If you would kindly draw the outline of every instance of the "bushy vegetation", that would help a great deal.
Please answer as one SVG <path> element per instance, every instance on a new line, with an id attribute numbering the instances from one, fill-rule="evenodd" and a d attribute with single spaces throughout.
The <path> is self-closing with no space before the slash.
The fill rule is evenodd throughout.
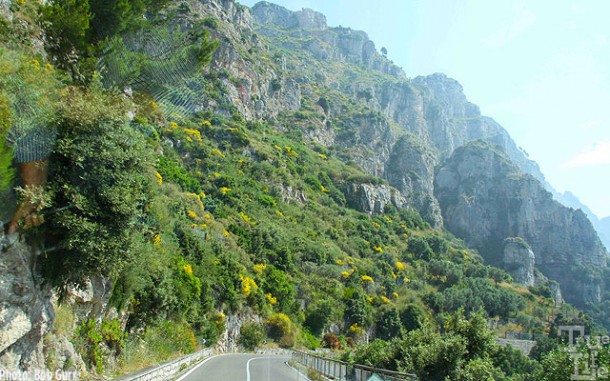
<path id="1" fill-rule="evenodd" d="M 350 157 L 354 153 L 310 142 L 303 135 L 321 125 L 334 130 L 340 139 L 353 139 L 356 125 L 386 126 L 385 116 L 369 107 L 373 95 L 370 81 L 389 78 L 371 77 L 363 68 L 335 63 L 328 71 L 342 74 L 343 88 L 304 86 L 302 108 L 266 121 L 246 121 L 228 101 L 227 82 L 240 82 L 221 71 L 210 70 L 205 75 L 193 74 L 193 85 L 218 107 L 176 115 L 163 111 L 185 109 L 176 95 L 163 98 L 173 104 L 159 105 L 156 92 L 142 86 L 132 95 L 123 94 L 121 87 L 159 63 L 147 61 L 145 51 L 129 50 L 120 41 L 134 28 L 156 28 L 152 21 L 165 2 L 84 1 L 56 0 L 43 5 L 41 17 L 50 42 L 46 48 L 56 69 L 41 60 L 34 64 L 34 53 L 13 53 L 19 32 L 8 24 L 2 26 L 12 33 L 0 48 L 0 187 L 11 182 L 10 147 L 3 144 L 15 114 L 5 86 L 8 68 L 23 67 L 26 90 L 46 91 L 47 121 L 57 128 L 58 137 L 50 159 L 49 181 L 41 195 L 46 223 L 29 235 L 42 249 L 42 265 L 46 278 L 61 292 L 100 276 L 113 283 L 111 306 L 127 314 L 126 322 L 85 320 L 72 328 L 82 354 L 91 368 L 102 372 L 108 357 L 117 357 L 124 369 L 196 350 L 198 338 L 213 346 L 225 332 L 227 314 L 257 315 L 262 324 L 244 323 L 238 343 L 249 351 L 267 340 L 282 347 L 347 349 L 345 358 L 359 363 L 415 373 L 424 380 L 538 380 L 560 371 L 565 356 L 553 345 L 537 347 L 535 362 L 514 351 L 496 346 L 488 321 L 515 328 L 519 333 L 540 334 L 549 329 L 547 312 L 554 308 L 546 285 L 527 289 L 513 283 L 506 272 L 483 264 L 479 256 L 445 231 L 434 230 L 415 209 L 387 207 L 384 213 L 371 215 L 353 209 L 344 195 L 351 184 L 381 185 L 384 181 L 363 171 Z M 95 70 L 99 61 L 109 63 L 111 53 L 138 59 L 138 73 L 132 71 L 110 85 Z M 200 64 L 208 62 L 216 45 L 204 34 L 185 40 L 185 53 L 196 51 Z M 272 58 L 286 49 L 286 44 L 260 53 L 259 59 L 275 68 Z M 217 34 L 224 27 L 223 21 L 206 17 L 200 24 Z M 281 92 L 288 82 L 275 77 L 269 84 L 272 92 Z M 361 74 L 360 91 L 347 85 Z M 29 71 L 47 79 L 32 82 Z M 304 44 L 287 37 L 287 44 Z"/>

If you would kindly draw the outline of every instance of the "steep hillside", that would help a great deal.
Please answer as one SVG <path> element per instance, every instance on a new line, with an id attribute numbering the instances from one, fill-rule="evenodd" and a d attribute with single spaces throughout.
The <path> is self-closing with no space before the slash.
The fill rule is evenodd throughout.
<path id="1" fill-rule="evenodd" d="M 28 370 L 40 367 L 113 375 L 195 350 L 199 342 L 225 351 L 232 342 L 250 350 L 268 340 L 268 347 L 349 349 L 344 358 L 417 373 L 424 380 L 464 380 L 472 374 L 512 380 L 538 379 L 563 359 L 554 330 L 556 324 L 585 324 L 588 333 L 603 332 L 608 309 L 603 278 L 607 254 L 583 214 L 559 206 L 544 189 L 542 173 L 516 146 L 506 131 L 468 102 L 459 83 L 441 74 L 411 79 L 378 52 L 364 32 L 326 26 L 325 16 L 307 9 L 296 13 L 263 1 L 251 10 L 231 0 L 145 1 L 118 2 L 65 0 L 40 3 L 16 1 L 0 3 L 0 137 L 8 136 L 8 144 L 0 144 L 0 154 L 10 157 L 27 143 L 52 135 L 51 154 L 35 160 L 40 182 L 28 183 L 27 163 L 1 163 L 3 172 L 17 174 L 2 195 L 3 224 L 1 281 L 0 364 L 2 368 Z M 494 343 L 498 335 L 542 339 L 535 360 Z M 562 302 L 562 292 L 567 301 L 589 309 L 598 321 Z M 44 106 L 45 114 L 23 112 Z M 27 271 L 12 272 L 19 262 Z"/>
<path id="2" fill-rule="evenodd" d="M 328 27 L 323 16 L 308 10 L 293 13 L 270 3 L 260 2 L 253 9 L 257 32 L 268 37 L 275 55 L 283 61 L 281 78 L 294 78 L 299 82 L 305 111 L 308 103 L 314 105 L 322 103 L 327 106 L 318 123 L 325 123 L 327 131 L 320 140 L 318 132 L 311 134 L 313 140 L 333 149 L 347 160 L 352 160 L 370 174 L 384 178 L 404 196 L 408 205 L 414 206 L 433 227 L 442 227 L 444 222 L 451 232 L 462 238 L 479 235 L 480 229 L 495 231 L 491 221 L 483 219 L 474 224 L 464 224 L 456 214 L 439 207 L 434 190 L 435 167 L 452 157 L 453 151 L 471 141 L 480 140 L 489 143 L 488 147 L 500 151 L 518 167 L 514 171 L 531 175 L 539 193 L 549 188 L 537 165 L 526 157 L 503 128 L 490 118 L 481 115 L 477 106 L 468 102 L 459 83 L 441 74 L 408 79 L 374 49 L 374 45 L 363 32 Z M 565 210 L 546 199 L 538 199 L 532 195 L 532 208 L 541 210 L 541 217 L 537 222 L 525 209 L 516 211 L 516 218 L 528 224 L 531 233 L 524 239 L 539 252 L 538 266 L 551 278 L 561 282 L 566 276 L 559 268 L 594 265 L 602 268 L 606 266 L 606 253 L 590 223 L 582 216 L 578 219 L 566 218 L 546 220 L 555 208 Z M 599 303 L 603 297 L 604 286 L 599 275 L 592 276 L 598 280 L 590 291 L 583 283 L 562 286 L 567 301 L 583 306 L 589 302 Z M 504 239 L 524 232 L 497 231 L 497 245 L 485 246 L 476 245 L 490 262 L 500 267 L 496 252 Z M 501 198 L 490 195 L 489 204 L 481 206 L 483 214 L 506 208 Z M 457 197 L 460 193 L 459 189 L 448 187 L 439 192 Z M 489 179 L 489 186 L 506 177 L 507 173 L 500 173 Z M 355 104 L 347 100 L 355 98 L 360 101 Z M 562 237 L 574 236 L 568 242 Z M 549 236 L 549 229 L 557 232 Z"/>

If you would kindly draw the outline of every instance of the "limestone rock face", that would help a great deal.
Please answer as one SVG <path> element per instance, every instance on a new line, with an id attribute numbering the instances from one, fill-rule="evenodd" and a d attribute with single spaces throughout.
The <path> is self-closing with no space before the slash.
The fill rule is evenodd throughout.
<path id="1" fill-rule="evenodd" d="M 443 226 L 440 207 L 433 193 L 434 189 L 434 168 L 438 160 L 433 152 L 413 136 L 405 136 L 400 138 L 394 146 L 390 157 L 385 166 L 385 176 L 391 185 L 397 188 L 405 197 L 408 203 L 417 209 L 425 220 L 438 229 Z"/>
<path id="2" fill-rule="evenodd" d="M 257 24 L 257 32 L 264 36 L 271 37 L 279 35 L 278 28 L 291 35 L 299 37 L 315 37 L 308 40 L 304 47 L 318 59 L 324 60 L 329 59 L 340 61 L 362 64 L 371 69 L 383 72 L 401 78 L 405 78 L 404 71 L 377 52 L 374 44 L 365 32 L 341 27 L 328 28 L 325 15 L 309 9 L 293 12 L 283 7 L 263 1 L 256 4 L 251 10 Z"/>
<path id="3" fill-rule="evenodd" d="M 569 302 L 581 307 L 588 303 L 600 303 L 603 292 L 603 280 L 596 276 L 593 270 L 606 267 L 606 251 L 591 224 L 582 211 L 568 208 L 555 201 L 538 180 L 521 172 L 517 166 L 509 161 L 506 155 L 486 143 L 474 142 L 458 149 L 438 170 L 435 182 L 435 194 L 441 205 L 445 226 L 456 235 L 478 249 L 491 264 L 502 267 L 503 258 L 496 253 L 504 253 L 504 240 L 509 237 L 521 237 L 529 244 L 536 255 L 535 259 L 536 265 L 547 278 L 560 282 L 563 297 Z"/>
<path id="4" fill-rule="evenodd" d="M 309 9 L 304 9 L 300 11 L 294 12 L 278 5 L 263 1 L 256 4 L 252 9 L 252 14 L 260 24 L 273 24 L 284 29 L 289 29 L 300 28 L 306 30 L 324 30 L 327 28 L 326 17 L 322 14 Z"/>
<path id="5" fill-rule="evenodd" d="M 592 223 L 598 234 L 602 242 L 608 250 L 610 247 L 610 217 L 600 219 L 572 193 L 568 191 L 561 193 L 552 190 L 552 192 L 555 198 L 564 205 L 576 209 L 581 209 Z"/>
<path id="6" fill-rule="evenodd" d="M 37 252 L 21 241 L 16 241 L 9 244 L 0 231 L 0 242 L 4 242 L 0 255 L 0 368 L 4 369 L 25 371 L 45 369 L 42 338 L 50 328 L 54 318 L 54 311 L 50 300 L 51 296 L 51 288 L 42 284 L 36 263 Z M 16 237 L 10 237 L 11 241 Z"/>
<path id="7" fill-rule="evenodd" d="M 346 194 L 346 198 L 351 206 L 360 211 L 371 215 L 376 214 L 383 213 L 387 206 L 391 205 L 398 208 L 406 207 L 407 203 L 405 198 L 400 193 L 386 185 L 360 184 L 351 184 L 347 187 Z"/>
<path id="8" fill-rule="evenodd" d="M 521 283 L 528 286 L 533 286 L 535 283 L 535 277 L 534 273 L 535 267 L 535 255 L 527 243 L 523 239 L 510 237 L 504 240 L 503 267 L 513 278 L 517 282 Z"/>
<path id="9" fill-rule="evenodd" d="M 8 0 L 0 0 L 0 15 L 10 21 L 12 21 L 12 13 L 10 9 L 10 1 Z"/>

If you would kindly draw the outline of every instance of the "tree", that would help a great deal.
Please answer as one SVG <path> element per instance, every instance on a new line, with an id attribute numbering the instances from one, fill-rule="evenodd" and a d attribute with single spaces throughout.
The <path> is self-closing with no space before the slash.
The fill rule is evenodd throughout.
<path id="1" fill-rule="evenodd" d="M 442 336 L 438 332 L 431 331 L 428 326 L 422 329 L 408 332 L 404 338 L 396 343 L 395 357 L 397 364 L 397 370 L 407 372 L 413 372 L 417 374 L 418 379 L 430 381 L 445 381 L 447 376 L 453 374 L 462 362 L 464 357 L 467 352 L 465 340 L 461 336 L 450 334 Z"/>
<path id="2" fill-rule="evenodd" d="M 539 371 L 540 365 L 536 361 L 529 358 L 523 354 L 520 350 L 516 349 L 509 345 L 499 347 L 491 353 L 491 359 L 494 365 L 499 368 L 508 376 L 518 375 L 519 374 L 532 376 Z"/>
<path id="3" fill-rule="evenodd" d="M 265 278 L 262 286 L 265 293 L 270 293 L 277 298 L 279 309 L 287 312 L 293 304 L 295 291 L 293 286 L 287 278 L 285 273 L 270 265 L 265 272 Z"/>
<path id="4" fill-rule="evenodd" d="M 333 306 L 332 302 L 329 300 L 322 300 L 319 304 L 314 307 L 307 315 L 304 324 L 310 329 L 312 334 L 316 335 L 320 335 L 331 321 Z"/>
<path id="5" fill-rule="evenodd" d="M 400 317 L 397 309 L 393 307 L 390 308 L 382 309 L 377 320 L 376 325 L 376 331 L 377 337 L 383 340 L 389 340 L 396 337 L 399 337 L 402 328 Z"/>
<path id="6" fill-rule="evenodd" d="M 240 331 L 240 337 L 238 343 L 243 346 L 247 350 L 252 351 L 261 343 L 264 338 L 265 334 L 264 330 L 262 326 L 256 323 L 252 322 L 246 322 L 241 326 Z"/>
<path id="7" fill-rule="evenodd" d="M 351 360 L 356 363 L 373 367 L 388 369 L 396 369 L 396 359 L 394 351 L 394 346 L 389 342 L 380 339 L 376 339 L 367 345 L 357 348 Z"/>
<path id="8" fill-rule="evenodd" d="M 467 319 L 464 315 L 461 309 L 452 315 L 451 315 L 445 324 L 445 329 L 449 332 L 465 338 L 467 353 L 465 357 L 470 360 L 471 359 L 482 357 L 487 357 L 497 345 L 494 340 L 495 336 L 494 332 L 490 329 L 484 316 L 482 311 L 471 314 Z"/>
<path id="9" fill-rule="evenodd" d="M 57 61 L 59 68 L 69 70 L 74 80 L 80 79 L 79 63 L 79 59 L 86 54 L 87 42 L 87 34 L 90 28 L 91 13 L 88 0 L 54 0 L 42 6 L 42 20 L 48 41 L 46 45 L 48 50 Z"/>
<path id="10" fill-rule="evenodd" d="M 478 358 L 473 360 L 469 361 L 457 368 L 455 372 L 451 376 L 451 381 L 476 381 L 485 380 L 502 381 L 506 379 L 504 373 L 499 369 L 495 368 L 493 364 L 487 359 Z"/>
<path id="11" fill-rule="evenodd" d="M 571 377 L 574 371 L 574 366 L 569 354 L 565 349 L 561 348 L 552 351 L 545 355 L 541 361 L 542 369 L 538 371 L 535 379 L 539 381 L 567 381 L 572 379 Z"/>
<path id="12" fill-rule="evenodd" d="M 81 284 L 91 275 L 116 275 L 133 254 L 133 237 L 142 229 L 139 223 L 143 214 L 147 196 L 146 189 L 150 181 L 149 173 L 152 167 L 151 152 L 145 148 L 145 139 L 124 122 L 125 103 L 120 96 L 108 96 L 95 89 L 83 90 L 72 89 L 72 94 L 64 100 L 55 152 L 50 159 L 50 176 L 49 186 L 52 199 L 52 207 L 46 211 L 44 230 L 49 246 L 54 248 L 45 254 L 45 271 L 60 285 L 73 283 Z"/>
<path id="13" fill-rule="evenodd" d="M 382 55 L 386 58 L 388 53 L 386 48 L 384 47 L 382 47 L 381 50 Z"/>
<path id="14" fill-rule="evenodd" d="M 137 25 L 137 18 L 142 18 L 147 5 L 148 1 L 144 0 L 89 0 L 89 4 L 92 16 L 91 21 L 90 40 L 95 43 L 102 40 L 108 36 L 121 33 L 130 27 Z"/>
<path id="15" fill-rule="evenodd" d="M 415 259 L 421 259 L 426 261 L 432 258 L 433 252 L 425 238 L 414 236 L 409 237 L 407 242 L 408 246 L 408 251 L 413 254 Z"/>
<path id="16" fill-rule="evenodd" d="M 425 319 L 425 315 L 422 309 L 418 305 L 414 304 L 408 304 L 400 313 L 400 319 L 402 324 L 407 331 L 415 330 L 420 328 Z"/>
<path id="17" fill-rule="evenodd" d="M 346 300 L 346 305 L 345 316 L 348 327 L 354 324 L 354 323 L 362 327 L 366 327 L 369 326 L 372 318 L 371 308 L 370 304 L 366 300 L 365 295 L 359 292 L 355 292 L 352 296 Z"/>

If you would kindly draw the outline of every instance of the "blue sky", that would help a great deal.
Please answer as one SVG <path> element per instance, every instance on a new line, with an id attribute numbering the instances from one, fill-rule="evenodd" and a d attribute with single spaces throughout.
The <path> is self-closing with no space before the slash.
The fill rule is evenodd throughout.
<path id="1" fill-rule="evenodd" d="M 404 69 L 409 77 L 442 72 L 460 81 L 470 101 L 480 106 L 483 114 L 493 117 L 507 129 L 516 142 L 530 154 L 530 158 L 538 162 L 548 181 L 559 191 L 571 190 L 600 217 L 610 216 L 610 21 L 610 0 L 540 0 L 534 1 L 510 0 L 273 0 L 289 9 L 296 10 L 306 7 L 325 13 L 330 26 L 344 26 L 366 31 L 379 49 L 383 46 L 388 49 L 388 57 Z M 258 1 L 240 0 L 250 7 Z"/>

